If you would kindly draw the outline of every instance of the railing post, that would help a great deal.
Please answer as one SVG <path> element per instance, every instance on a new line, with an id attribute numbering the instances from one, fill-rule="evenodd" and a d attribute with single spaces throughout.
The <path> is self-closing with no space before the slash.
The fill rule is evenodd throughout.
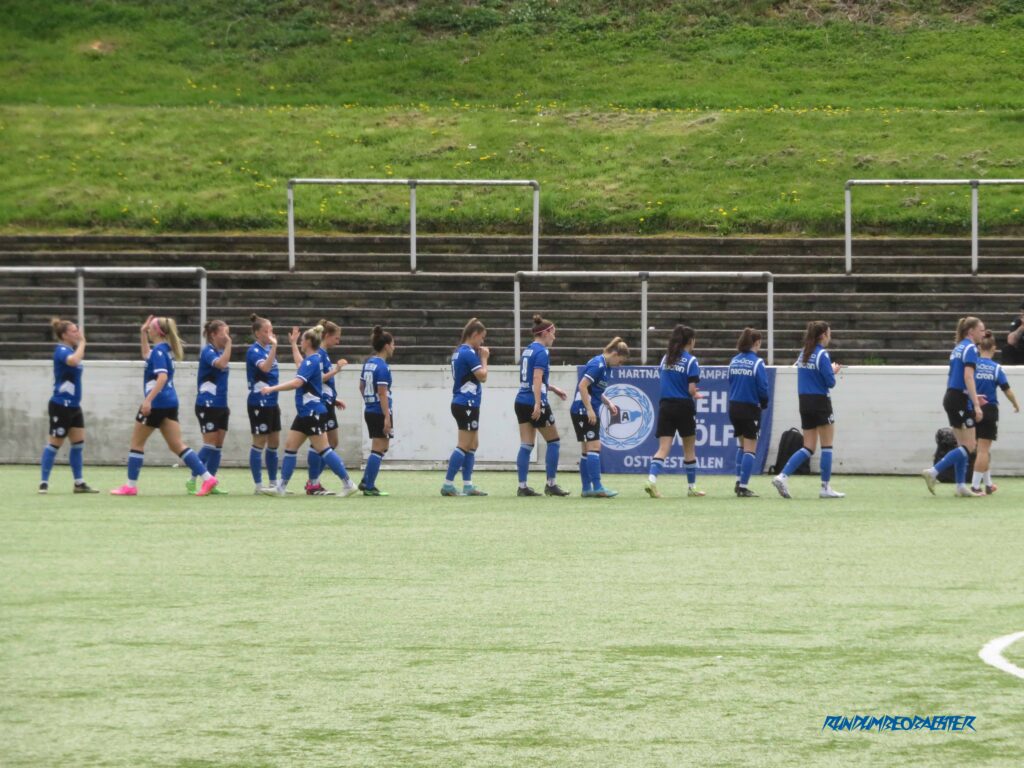
<path id="1" fill-rule="evenodd" d="M 408 183 L 410 192 L 410 271 L 414 274 L 417 270 L 417 241 L 416 226 L 417 222 L 416 201 L 416 180 L 410 179 Z"/>
<path id="2" fill-rule="evenodd" d="M 540 226 L 539 222 L 540 214 L 540 186 L 538 182 L 533 182 L 533 220 L 532 243 L 532 271 L 539 271 L 539 240 Z"/>
<path id="3" fill-rule="evenodd" d="M 520 319 L 521 310 L 520 279 L 520 274 L 516 273 L 514 277 L 514 305 L 513 309 L 514 315 L 515 362 L 517 365 L 522 351 L 521 342 Z"/>
<path id="4" fill-rule="evenodd" d="M 203 268 L 198 268 L 200 298 L 199 339 L 200 350 L 203 347 L 205 340 L 203 331 L 207 321 L 207 271 Z"/>
<path id="5" fill-rule="evenodd" d="M 774 365 L 774 274 L 768 273 L 766 284 L 767 304 L 766 315 L 767 313 L 767 361 L 768 365 Z"/>
<path id="6" fill-rule="evenodd" d="M 77 321 L 80 329 L 84 329 L 85 322 L 84 277 L 84 268 L 76 268 L 76 275 L 77 311 Z"/>
<path id="7" fill-rule="evenodd" d="M 640 271 L 639 275 L 641 280 L 641 364 L 646 366 L 648 355 L 648 283 L 649 273 Z"/>
<path id="8" fill-rule="evenodd" d="M 971 189 L 971 269 L 972 275 L 977 275 L 978 269 L 979 243 L 978 239 L 979 219 L 978 211 L 979 193 L 979 181 L 975 179 L 970 181 Z"/>
<path id="9" fill-rule="evenodd" d="M 287 209 L 288 231 L 288 268 L 292 273 L 295 269 L 295 263 L 296 259 L 295 248 L 295 231 L 294 208 L 294 190 L 293 181 L 289 180 L 287 188 Z"/>
<path id="10" fill-rule="evenodd" d="M 844 196 L 845 218 L 845 270 L 847 275 L 852 274 L 852 182 L 848 180 L 845 185 Z"/>

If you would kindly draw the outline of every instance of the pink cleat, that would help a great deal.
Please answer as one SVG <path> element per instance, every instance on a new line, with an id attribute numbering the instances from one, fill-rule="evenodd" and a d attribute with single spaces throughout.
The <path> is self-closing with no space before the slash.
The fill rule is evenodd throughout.
<path id="1" fill-rule="evenodd" d="M 195 496 L 205 496 L 211 493 L 218 484 L 217 477 L 212 476 L 203 482 L 201 487 L 196 492 Z"/>
<path id="2" fill-rule="evenodd" d="M 126 484 L 116 489 L 110 491 L 110 495 L 123 496 L 138 496 L 137 488 Z"/>

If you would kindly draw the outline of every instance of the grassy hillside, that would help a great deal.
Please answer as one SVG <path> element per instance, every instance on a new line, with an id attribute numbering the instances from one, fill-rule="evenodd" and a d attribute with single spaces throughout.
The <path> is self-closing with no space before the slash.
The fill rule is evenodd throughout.
<path id="1" fill-rule="evenodd" d="M 1019 40 L 1024 31 L 1024 0 L 993 2 L 646 2 L 523 0 L 519 2 L 327 3 L 251 0 L 234 3 L 55 2 L 41 15 L 36 3 L 14 0 L 0 36 L 0 161 L 8 172 L 0 181 L 0 226 L 8 230 L 66 228 L 168 230 L 281 229 L 285 179 L 298 175 L 487 178 L 537 178 L 543 186 L 544 228 L 550 232 L 837 232 L 841 227 L 842 181 L 853 176 L 1024 176 L 1024 98 Z M 889 232 L 962 232 L 968 215 L 966 189 L 858 191 L 858 227 Z M 299 224 L 317 231 L 404 229 L 408 208 L 400 189 L 300 192 Z M 420 197 L 423 231 L 522 231 L 529 212 L 528 198 L 509 192 L 431 190 Z M 982 228 L 991 234 L 1019 231 L 1024 191 L 984 191 Z"/>

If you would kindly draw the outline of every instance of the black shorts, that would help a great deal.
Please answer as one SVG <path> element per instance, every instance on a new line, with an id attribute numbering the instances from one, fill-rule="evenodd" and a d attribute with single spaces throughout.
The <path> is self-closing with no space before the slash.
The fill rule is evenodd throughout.
<path id="1" fill-rule="evenodd" d="M 943 399 L 943 408 L 945 409 L 950 427 L 957 428 L 971 428 L 975 427 L 973 407 L 966 393 L 955 389 L 948 389 Z"/>
<path id="2" fill-rule="evenodd" d="M 571 419 L 576 435 L 577 439 L 580 443 L 595 441 L 600 439 L 600 418 L 598 417 L 595 424 L 590 424 L 588 416 L 585 410 L 581 413 L 571 413 Z"/>
<path id="3" fill-rule="evenodd" d="M 982 406 L 983 418 L 981 421 L 976 423 L 976 438 L 996 441 L 998 433 L 999 408 L 997 404 L 992 403 L 988 403 Z"/>
<path id="4" fill-rule="evenodd" d="M 451 406 L 451 412 L 457 423 L 458 431 L 467 431 L 474 432 L 479 430 L 479 407 L 465 405 L 461 405 L 453 403 Z"/>
<path id="5" fill-rule="evenodd" d="M 151 408 L 150 412 L 148 416 L 143 415 L 140 409 L 136 416 L 136 421 L 152 428 L 159 428 L 164 420 L 179 421 L 178 408 L 174 407 L 172 408 Z"/>
<path id="6" fill-rule="evenodd" d="M 729 404 L 728 414 L 736 437 L 754 440 L 758 440 L 762 411 L 758 404 L 735 402 Z"/>
<path id="7" fill-rule="evenodd" d="M 690 399 L 665 398 L 659 402 L 656 430 L 656 437 L 674 437 L 677 432 L 682 438 L 694 436 L 696 431 L 695 402 Z"/>
<path id="8" fill-rule="evenodd" d="M 48 406 L 49 414 L 49 432 L 51 436 L 63 438 L 67 436 L 70 429 L 77 428 L 84 428 L 84 416 L 81 408 L 63 406 L 50 401 Z"/>
<path id="9" fill-rule="evenodd" d="M 249 404 L 247 407 L 251 431 L 252 435 L 264 435 L 280 432 L 282 427 L 280 407 L 276 405 L 268 406 L 261 406 Z"/>
<path id="10" fill-rule="evenodd" d="M 296 416 L 290 428 L 292 431 L 296 431 L 308 436 L 324 434 L 326 430 L 324 421 L 325 414 L 318 413 L 307 416 Z"/>
<path id="11" fill-rule="evenodd" d="M 835 421 L 830 398 L 825 395 L 799 395 L 799 410 L 801 421 L 801 429 L 806 430 L 814 429 L 818 427 L 832 425 Z"/>
<path id="12" fill-rule="evenodd" d="M 325 404 L 327 408 L 327 412 L 324 416 L 324 423 L 325 431 L 330 431 L 338 429 L 339 424 L 337 418 L 336 409 L 333 404 L 329 405 Z"/>
<path id="13" fill-rule="evenodd" d="M 200 432 L 206 434 L 222 430 L 227 431 L 229 422 L 230 409 L 225 407 L 219 407 L 196 405 L 195 410 L 196 415 L 199 422 Z"/>
<path id="14" fill-rule="evenodd" d="M 555 418 L 549 404 L 547 403 L 542 404 L 539 419 L 533 420 L 532 415 L 535 406 L 516 402 L 515 402 L 514 408 L 518 423 L 523 424 L 528 423 L 538 429 L 555 425 Z"/>
<path id="15" fill-rule="evenodd" d="M 368 412 L 364 411 L 364 419 L 368 429 L 368 434 L 371 439 L 391 439 L 394 435 L 394 416 L 392 412 L 392 428 L 389 433 L 385 432 L 384 425 L 384 416 L 382 413 Z"/>

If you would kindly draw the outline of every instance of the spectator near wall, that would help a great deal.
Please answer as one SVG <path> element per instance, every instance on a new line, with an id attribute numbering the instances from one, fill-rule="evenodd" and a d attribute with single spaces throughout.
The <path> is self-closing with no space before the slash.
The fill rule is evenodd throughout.
<path id="1" fill-rule="evenodd" d="M 1010 332 L 1006 338 L 1006 345 L 1002 348 L 1002 365 L 1024 365 L 1024 301 L 1022 301 L 1018 315 L 1012 322 Z"/>

